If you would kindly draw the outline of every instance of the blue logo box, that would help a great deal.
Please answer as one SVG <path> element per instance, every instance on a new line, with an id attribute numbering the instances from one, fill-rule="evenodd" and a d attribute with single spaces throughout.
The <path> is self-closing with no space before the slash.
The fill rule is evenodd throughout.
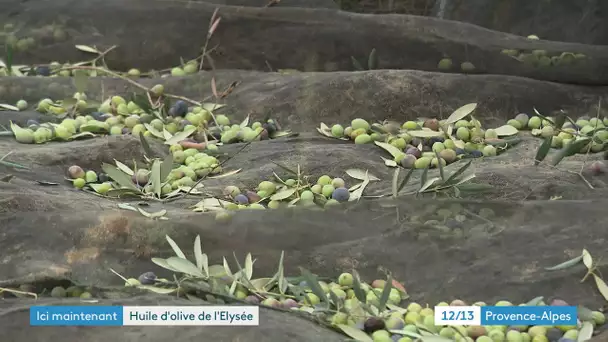
<path id="1" fill-rule="evenodd" d="M 577 324 L 577 307 L 573 306 L 485 306 L 481 308 L 481 325 L 542 325 L 553 326 L 558 325 L 571 326 Z"/>
<path id="2" fill-rule="evenodd" d="M 33 326 L 123 326 L 123 306 L 94 306 L 84 305 L 82 306 L 32 306 L 30 309 L 30 325 Z"/>

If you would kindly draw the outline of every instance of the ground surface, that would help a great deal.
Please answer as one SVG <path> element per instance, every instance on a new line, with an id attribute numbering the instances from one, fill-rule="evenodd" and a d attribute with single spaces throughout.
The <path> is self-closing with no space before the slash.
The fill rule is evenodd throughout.
<path id="1" fill-rule="evenodd" d="M 468 194 L 456 202 L 406 196 L 397 200 L 367 199 L 339 209 L 313 212 L 300 208 L 239 213 L 228 223 L 218 224 L 212 215 L 193 212 L 188 208 L 201 199 L 193 196 L 168 204 L 151 203 L 148 211 L 167 209 L 169 221 L 155 221 L 117 207 L 118 203 L 76 190 L 64 180 L 66 168 L 73 164 L 99 171 L 100 163 L 144 158 L 139 138 L 125 136 L 39 145 L 20 145 L 8 137 L 0 137 L 0 156 L 12 151 L 9 160 L 29 166 L 30 170 L 17 170 L 0 165 L 0 176 L 15 175 L 10 183 L 0 182 L 0 287 L 31 283 L 41 288 L 68 281 L 95 288 L 101 303 L 183 304 L 171 298 L 113 291 L 124 282 L 107 269 L 132 277 L 149 270 L 163 274 L 149 259 L 173 255 L 164 235 L 169 234 L 180 246 L 190 246 L 196 235 L 201 235 L 203 248 L 214 264 L 235 252 L 240 260 L 249 251 L 257 258 L 256 274 L 274 274 L 281 251 L 286 251 L 286 273 L 297 274 L 299 265 L 327 277 L 356 268 L 367 281 L 383 276 L 380 269 L 388 269 L 405 285 L 413 300 L 429 304 L 452 299 L 522 302 L 541 295 L 598 308 L 605 303 L 591 282 L 580 283 L 584 268 L 549 273 L 544 268 L 578 255 L 583 247 L 599 258 L 606 255 L 606 176 L 586 176 L 595 189 L 591 189 L 576 175 L 585 157 L 575 156 L 560 164 L 558 169 L 532 165 L 540 141 L 522 132 L 522 142 L 499 157 L 476 159 L 470 171 L 476 173 L 475 183 L 492 186 L 489 192 Z M 269 114 L 299 136 L 252 143 L 223 167 L 244 170 L 230 177 L 205 181 L 205 191 L 217 193 L 228 184 L 249 188 L 281 171 L 272 161 L 301 169 L 314 176 L 326 174 L 350 180 L 343 170 L 350 168 L 367 169 L 382 180 L 369 185 L 366 195 L 390 194 L 393 171 L 382 164 L 383 150 L 371 145 L 356 145 L 320 136 L 315 129 L 322 122 L 347 124 L 353 118 L 403 121 L 420 117 L 446 117 L 455 109 L 472 101 L 480 104 L 474 116 L 488 126 L 500 125 L 519 112 L 566 110 L 573 116 L 587 114 L 607 94 L 604 87 L 566 85 L 516 76 L 529 76 L 604 84 L 601 63 L 608 54 L 605 47 L 578 45 L 599 61 L 583 70 L 563 69 L 552 76 L 505 66 L 492 56 L 482 62 L 493 75 L 464 75 L 405 70 L 284 74 L 255 71 L 218 70 L 215 74 L 219 90 L 236 81 L 241 82 L 225 100 L 227 107 L 222 111 L 238 122 L 250 113 L 258 120 Z M 387 48 L 381 56 L 381 67 L 433 70 L 429 62 L 444 47 L 462 48 L 465 38 L 477 44 L 468 51 L 488 55 L 506 41 L 537 48 L 525 40 L 469 25 L 415 17 L 357 15 L 332 11 L 299 9 L 264 9 L 221 7 L 222 28 L 218 33 L 224 57 L 215 59 L 222 68 L 264 69 L 264 58 L 277 67 L 300 67 L 307 52 L 323 51 L 321 62 L 335 61 L 340 71 L 348 68 L 350 54 L 363 55 L 380 42 Z M 18 56 L 26 63 L 83 59 L 72 44 L 110 44 L 141 40 L 137 47 L 127 44 L 107 59 L 113 67 L 166 68 L 178 63 L 181 52 L 193 58 L 200 44 L 168 36 L 188 32 L 203 37 L 205 25 L 183 22 L 180 32 L 168 28 L 176 19 L 156 20 L 170 8 L 186 16 L 209 18 L 215 5 L 148 2 L 144 12 L 140 2 L 133 0 L 118 8 L 115 1 L 79 2 L 68 8 L 43 2 L 25 2 L 10 20 L 28 27 L 43 20 L 42 11 L 61 11 L 71 23 L 100 29 L 103 34 L 79 33 L 78 37 Z M 43 330 L 24 329 L 31 300 L 7 298 L 1 307 L 0 328 L 11 341 L 27 338 L 38 341 L 80 341 L 84 333 L 89 341 L 127 338 L 133 341 L 193 340 L 211 336 L 220 341 L 275 340 L 288 336 L 290 341 L 340 341 L 344 337 L 299 317 L 263 310 L 261 328 L 224 329 L 210 328 L 184 329 L 133 328 L 111 329 L 48 328 Z M 0 78 L 0 99 L 10 104 L 23 97 L 33 103 L 44 97 L 62 99 L 76 92 L 70 78 Z M 436 234 L 420 223 L 435 218 L 437 210 L 457 203 L 473 214 L 486 207 L 497 213 L 489 222 L 472 214 L 466 224 L 464 238 Z M 143 80 L 142 85 L 164 84 L 167 92 L 200 99 L 210 95 L 211 71 L 187 77 Z M 135 91 L 122 80 L 90 78 L 88 88 L 89 99 Z M 24 123 L 29 119 L 54 120 L 31 111 L 0 113 L 0 124 Z M 106 19 L 133 16 L 149 16 L 126 32 Z M 420 45 L 410 52 L 407 41 L 392 41 L 415 31 Z M 72 17 L 89 6 L 100 16 Z M 232 156 L 242 145 L 222 146 L 221 152 Z M 151 143 L 159 157 L 167 153 L 166 144 Z M 457 27 L 468 31 L 464 36 L 444 37 Z M 283 54 L 300 45 L 291 62 Z M 241 33 L 263 27 L 264 36 Z M 537 46 L 575 46 L 562 43 L 544 43 Z M 256 41 L 269 47 L 263 51 L 256 47 Z M 41 185 L 37 181 L 56 182 L 60 185 Z M 450 173 L 460 167 L 456 164 L 446 168 Z M 412 184 L 419 182 L 420 173 L 414 174 Z M 329 41 L 336 50 L 325 50 Z M 294 30 L 279 38 L 288 27 Z M 306 40 L 304 33 L 319 39 Z"/>

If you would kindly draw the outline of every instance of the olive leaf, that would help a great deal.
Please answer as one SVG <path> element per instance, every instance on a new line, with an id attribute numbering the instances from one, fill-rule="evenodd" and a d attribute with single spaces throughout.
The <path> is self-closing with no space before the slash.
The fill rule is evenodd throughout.
<path id="1" fill-rule="evenodd" d="M 608 301 L 608 286 L 605 281 L 595 274 L 593 274 L 594 279 L 599 292 L 600 292 L 605 299 L 606 300 Z"/>
<path id="2" fill-rule="evenodd" d="M 387 331 L 391 332 L 392 334 L 396 334 L 405 336 L 409 337 L 413 339 L 422 339 L 423 337 L 423 336 L 417 333 L 407 330 L 396 330 L 392 329 Z"/>
<path id="3" fill-rule="evenodd" d="M 584 265 L 590 270 L 592 270 L 593 266 L 593 259 L 590 253 L 585 249 L 583 249 L 582 254 L 582 260 Z"/>
<path id="4" fill-rule="evenodd" d="M 174 135 L 170 138 L 165 141 L 166 146 L 167 145 L 173 145 L 178 143 L 184 140 L 194 133 L 197 129 L 196 127 L 190 127 Z"/>
<path id="5" fill-rule="evenodd" d="M 242 128 L 248 126 L 249 124 L 250 119 L 250 115 L 248 114 L 246 118 L 240 123 L 240 127 Z"/>
<path id="6" fill-rule="evenodd" d="M 361 64 L 352 56 L 351 55 L 351 60 L 354 68 L 358 71 L 363 71 L 365 70 Z"/>
<path id="7" fill-rule="evenodd" d="M 458 170 L 451 174 L 447 180 L 442 184 L 445 185 L 450 185 L 456 183 L 457 180 L 459 176 L 463 174 L 470 166 L 472 164 L 472 160 L 470 160 Z"/>
<path id="8" fill-rule="evenodd" d="M 253 262 L 251 253 L 248 253 L 246 257 L 245 264 L 245 275 L 247 280 L 251 280 L 253 273 Z"/>
<path id="9" fill-rule="evenodd" d="M 147 123 L 144 123 L 145 128 L 154 136 L 160 139 L 163 139 L 164 141 L 164 135 L 151 125 Z"/>
<path id="10" fill-rule="evenodd" d="M 200 236 L 201 235 L 197 235 L 194 242 L 194 252 L 196 263 L 197 268 L 202 271 L 204 271 L 204 273 L 205 277 L 209 277 L 209 270 L 208 259 L 207 255 L 202 252 L 202 246 Z"/>
<path id="11" fill-rule="evenodd" d="M 273 282 L 272 278 L 260 278 L 256 279 L 252 279 L 250 282 L 253 286 L 255 290 L 260 291 L 266 291 L 267 287 Z"/>
<path id="12" fill-rule="evenodd" d="M 94 48 L 86 45 L 75 45 L 75 48 L 82 51 L 97 54 L 101 54 L 101 52 Z"/>
<path id="13" fill-rule="evenodd" d="M 549 271 L 553 271 L 566 269 L 574 266 L 578 264 L 582 261 L 583 257 L 582 253 L 581 255 L 578 256 L 572 259 L 566 261 L 554 266 L 550 267 L 546 267 L 545 270 Z"/>
<path id="14" fill-rule="evenodd" d="M 138 207 L 137 209 L 139 213 L 148 218 L 155 219 L 159 218 L 161 219 L 166 215 L 167 211 L 168 210 L 163 209 L 157 212 L 150 213 Z"/>
<path id="15" fill-rule="evenodd" d="M 379 302 L 379 306 L 378 307 L 380 312 L 384 311 L 386 308 L 386 304 L 388 301 L 392 287 L 392 283 L 393 279 L 391 275 L 389 275 L 385 285 L 382 292 Z"/>
<path id="16" fill-rule="evenodd" d="M 223 257 L 223 265 L 225 273 L 230 277 L 233 277 L 233 274 L 227 261 L 225 257 Z"/>
<path id="17" fill-rule="evenodd" d="M 139 137 L 142 147 L 144 151 L 145 156 L 150 157 L 152 157 L 153 153 L 151 149 L 149 144 L 144 136 L 143 132 L 140 131 L 139 133 Z"/>
<path id="18" fill-rule="evenodd" d="M 183 258 L 181 259 L 186 259 L 186 256 L 175 242 L 173 239 L 172 239 L 167 235 L 166 234 L 166 239 L 178 257 Z"/>
<path id="19" fill-rule="evenodd" d="M 27 129 L 22 128 L 16 124 L 14 124 L 11 120 L 10 123 L 10 127 L 15 137 L 18 135 L 29 134 L 29 133 Z"/>
<path id="20" fill-rule="evenodd" d="M 277 281 L 280 293 L 283 294 L 286 292 L 288 283 L 284 276 L 284 251 L 281 251 L 281 255 L 279 261 L 278 269 L 277 274 Z"/>
<path id="21" fill-rule="evenodd" d="M 448 338 L 432 334 L 430 335 L 422 336 L 420 339 L 421 342 L 450 342 L 454 340 Z"/>
<path id="22" fill-rule="evenodd" d="M 524 306 L 538 306 L 544 299 L 543 295 L 538 297 L 536 297 L 529 301 L 524 304 Z"/>
<path id="23" fill-rule="evenodd" d="M 429 167 L 428 165 L 423 171 L 420 178 L 420 188 L 422 188 L 427 182 Z"/>
<path id="24" fill-rule="evenodd" d="M 444 167 L 442 163 L 441 162 L 442 158 L 440 156 L 438 152 L 435 152 L 435 156 L 436 156 L 438 163 L 437 163 L 439 170 L 440 174 L 440 178 L 443 182 L 444 181 L 446 180 L 444 172 Z"/>
<path id="25" fill-rule="evenodd" d="M 548 122 L 552 125 L 556 124 L 554 122 L 554 121 L 545 116 L 541 114 L 540 113 L 536 108 L 533 108 L 534 111 L 536 115 L 542 119 L 542 120 L 546 120 Z"/>
<path id="26" fill-rule="evenodd" d="M 179 289 L 175 288 L 166 288 L 158 287 L 150 285 L 139 285 L 135 287 L 139 289 L 145 290 L 159 294 L 167 295 L 175 292 Z"/>
<path id="27" fill-rule="evenodd" d="M 378 65 L 378 61 L 377 52 L 375 48 L 373 48 L 370 53 L 368 57 L 368 70 L 372 70 L 377 69 Z"/>
<path id="28" fill-rule="evenodd" d="M 172 138 L 173 136 L 164 126 L 163 128 L 163 132 L 162 130 L 163 138 L 166 140 L 168 140 Z"/>
<path id="29" fill-rule="evenodd" d="M 458 121 L 463 119 L 470 114 L 476 109 L 477 105 L 477 103 L 472 103 L 465 105 L 455 110 L 448 118 L 444 123 L 445 125 L 449 125 L 457 122 Z"/>
<path id="30" fill-rule="evenodd" d="M 14 111 L 20 111 L 19 108 L 16 107 L 8 104 L 0 104 L 0 108 L 9 110 Z"/>
<path id="31" fill-rule="evenodd" d="M 346 335 L 352 338 L 357 341 L 362 342 L 373 342 L 373 340 L 368 334 L 363 331 L 356 328 L 348 325 L 341 324 L 336 326 Z"/>
<path id="32" fill-rule="evenodd" d="M 321 301 L 322 302 L 327 304 L 328 300 L 323 290 L 319 284 L 317 278 L 308 270 L 304 268 L 300 267 L 301 274 L 312 291 Z"/>
<path id="33" fill-rule="evenodd" d="M 369 183 L 370 182 L 370 178 L 366 175 L 365 180 L 364 178 L 363 182 L 359 188 L 350 194 L 349 201 L 357 201 L 362 197 L 363 193 L 363 192 Z"/>
<path id="34" fill-rule="evenodd" d="M 537 151 L 535 158 L 534 165 L 536 166 L 545 159 L 549 152 L 551 148 L 553 136 L 550 136 L 545 138 L 543 143 L 541 145 Z"/>
<path id="35" fill-rule="evenodd" d="M 114 161 L 118 169 L 119 169 L 125 173 L 130 176 L 132 176 L 134 175 L 134 171 L 126 165 L 119 161 L 115 159 L 114 160 Z"/>
<path id="36" fill-rule="evenodd" d="M 104 163 L 102 163 L 102 169 L 108 176 L 110 178 L 119 184 L 121 187 L 141 193 L 141 191 L 137 187 L 132 181 L 131 177 L 113 165 Z"/>
<path id="37" fill-rule="evenodd" d="M 175 272 L 179 272 L 179 271 L 171 266 L 167 263 L 166 259 L 158 258 L 152 258 L 151 261 L 157 265 L 168 270 Z"/>
<path id="38" fill-rule="evenodd" d="M 494 129 L 496 133 L 499 137 L 506 136 L 511 136 L 519 133 L 519 130 L 516 128 L 510 125 L 504 125 Z"/>
<path id="39" fill-rule="evenodd" d="M 353 278 L 353 289 L 355 296 L 360 302 L 365 303 L 366 301 L 366 294 L 362 287 L 360 279 L 360 277 L 357 271 L 353 270 L 352 272 Z"/>
<path id="40" fill-rule="evenodd" d="M 349 169 L 344 172 L 349 176 L 358 180 L 365 180 L 366 177 L 368 177 L 370 181 L 379 181 L 380 179 L 375 176 L 371 174 L 366 170 L 358 169 Z"/>
<path id="41" fill-rule="evenodd" d="M 192 276 L 204 278 L 205 276 L 199 268 L 187 259 L 179 257 L 169 257 L 166 261 L 171 267 L 177 270 L 182 273 L 187 274 Z"/>
<path id="42" fill-rule="evenodd" d="M 95 192 L 101 194 L 99 190 L 103 187 L 105 187 L 105 185 L 99 184 L 91 183 L 87 185 L 92 188 Z"/>
<path id="43" fill-rule="evenodd" d="M 163 179 L 161 177 L 161 163 L 163 163 L 159 160 L 155 160 L 152 165 L 151 170 L 151 174 L 150 178 L 154 192 L 159 199 L 161 196 L 162 187 L 162 183 Z"/>
<path id="44" fill-rule="evenodd" d="M 432 178 L 427 180 L 421 187 L 418 191 L 420 193 L 426 192 L 430 187 L 438 181 L 441 179 L 438 177 L 434 177 Z"/>
<path id="45" fill-rule="evenodd" d="M 384 162 L 385 166 L 390 167 L 396 167 L 398 166 L 396 162 L 394 160 L 383 158 L 385 157 L 380 157 Z"/>
<path id="46" fill-rule="evenodd" d="M 392 195 L 395 199 L 398 195 L 398 188 L 400 168 L 396 168 L 392 179 Z"/>
<path id="47" fill-rule="evenodd" d="M 382 142 L 376 141 L 373 142 L 378 146 L 382 148 L 392 155 L 395 159 L 396 158 L 404 154 L 400 149 L 390 144 Z"/>
<path id="48" fill-rule="evenodd" d="M 580 330 L 578 335 L 577 342 L 584 342 L 589 340 L 592 338 L 594 329 L 593 323 L 586 321 L 588 322 L 583 322 Z"/>
<path id="49" fill-rule="evenodd" d="M 276 201 L 280 201 L 288 198 L 295 194 L 296 190 L 295 188 L 286 188 L 274 194 L 270 197 L 271 200 Z"/>
<path id="50" fill-rule="evenodd" d="M 566 157 L 571 156 L 577 153 L 586 146 L 588 145 L 591 140 L 591 138 L 586 137 L 575 141 L 569 144 L 565 147 L 558 151 L 558 152 L 555 156 L 551 162 L 551 166 L 556 166 L 562 160 Z"/>
<path id="51" fill-rule="evenodd" d="M 409 181 L 415 170 L 414 168 L 413 168 L 409 170 L 409 171 L 401 182 L 398 187 L 397 192 L 400 192 L 405 186 Z"/>
<path id="52" fill-rule="evenodd" d="M 160 177 L 159 179 L 162 183 L 166 180 L 173 168 L 173 156 L 170 152 L 162 162 L 160 166 Z"/>
<path id="53" fill-rule="evenodd" d="M 222 174 L 214 176 L 208 177 L 208 178 L 212 179 L 216 179 L 228 177 L 236 174 L 243 170 L 241 169 L 235 169 L 237 170 L 232 170 L 227 172 L 223 172 Z"/>
<path id="54" fill-rule="evenodd" d="M 559 112 L 561 113 L 558 113 L 553 124 L 555 129 L 561 129 L 563 126 L 567 118 L 567 117 L 564 112 Z"/>
<path id="55" fill-rule="evenodd" d="M 416 130 L 414 131 L 408 131 L 407 133 L 413 137 L 421 138 L 425 138 L 442 137 L 443 137 L 445 133 L 431 130 Z"/>

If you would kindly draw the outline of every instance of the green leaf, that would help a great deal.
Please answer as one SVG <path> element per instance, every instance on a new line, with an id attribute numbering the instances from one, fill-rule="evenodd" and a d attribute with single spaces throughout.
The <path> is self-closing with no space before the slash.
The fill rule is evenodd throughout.
<path id="1" fill-rule="evenodd" d="M 420 179 L 420 183 L 421 189 L 427 182 L 429 167 L 426 167 L 423 171 L 421 176 Z"/>
<path id="2" fill-rule="evenodd" d="M 541 145 L 537 151 L 535 158 L 534 165 L 536 166 L 538 165 L 545 159 L 549 152 L 551 148 L 553 136 L 550 136 L 545 138 L 543 143 Z"/>
<path id="3" fill-rule="evenodd" d="M 357 271 L 353 270 L 352 272 L 353 278 L 353 289 L 355 296 L 360 302 L 365 303 L 366 301 L 366 294 L 362 287 L 360 279 L 360 277 Z"/>
<path id="4" fill-rule="evenodd" d="M 182 273 L 187 274 L 192 276 L 204 278 L 205 276 L 200 269 L 196 267 L 193 263 L 186 259 L 179 257 L 171 257 L 166 260 L 169 265 L 177 270 Z"/>
<path id="5" fill-rule="evenodd" d="M 411 137 L 424 138 L 442 137 L 444 136 L 444 132 L 435 131 L 431 130 L 416 130 L 414 131 L 407 131 L 407 134 L 413 136 Z"/>
<path id="6" fill-rule="evenodd" d="M 253 262 L 251 253 L 248 253 L 246 257 L 245 264 L 245 275 L 247 280 L 251 280 L 253 273 Z"/>
<path id="7" fill-rule="evenodd" d="M 134 102 L 142 111 L 146 113 L 150 113 L 153 109 L 147 97 L 141 94 L 133 93 L 132 94 L 130 98 L 130 101 Z"/>
<path id="8" fill-rule="evenodd" d="M 378 307 L 380 311 L 381 312 L 385 310 L 386 308 L 386 304 L 388 301 L 392 287 L 392 283 L 393 279 L 391 275 L 389 275 L 385 285 L 382 292 L 379 302 L 379 306 Z"/>
<path id="9" fill-rule="evenodd" d="M 13 46 L 10 44 L 5 44 L 5 64 L 6 68 L 9 73 L 9 75 L 12 75 L 13 63 Z"/>
<path id="10" fill-rule="evenodd" d="M 351 177 L 358 180 L 365 180 L 367 176 L 368 177 L 370 181 L 377 181 L 381 180 L 377 177 L 369 173 L 368 170 L 356 169 L 349 169 L 345 171 L 346 174 Z"/>
<path id="11" fill-rule="evenodd" d="M 147 123 L 144 123 L 145 128 L 154 136 L 160 139 L 163 139 L 164 141 L 164 135 L 151 125 Z"/>
<path id="12" fill-rule="evenodd" d="M 401 182 L 398 188 L 398 192 L 400 192 L 405 186 L 409 181 L 415 170 L 413 167 L 412 169 L 410 169 L 408 173 L 405 177 Z"/>
<path id="13" fill-rule="evenodd" d="M 608 301 L 608 286 L 604 280 L 597 275 L 595 274 L 593 274 L 594 279 L 599 292 L 601 293 L 604 298 L 604 299 Z"/>
<path id="14" fill-rule="evenodd" d="M 179 272 L 178 270 L 172 267 L 167 263 L 166 259 L 158 258 L 152 258 L 151 261 L 157 265 L 168 270 L 175 272 Z"/>
<path id="15" fill-rule="evenodd" d="M 349 201 L 358 201 L 363 195 L 363 193 L 368 184 L 369 184 L 370 180 L 368 176 L 366 176 L 366 177 L 363 181 L 360 187 L 358 188 L 350 194 Z"/>
<path id="16" fill-rule="evenodd" d="M 224 270 L 228 276 L 233 277 L 233 274 L 225 257 L 223 257 L 223 264 Z"/>
<path id="17" fill-rule="evenodd" d="M 140 289 L 145 290 L 159 294 L 161 294 L 165 295 L 173 293 L 177 291 L 179 289 L 175 288 L 171 289 L 172 288 L 166 288 L 158 287 L 150 285 L 138 285 L 137 288 Z"/>
<path id="18" fill-rule="evenodd" d="M 438 161 L 437 165 L 438 165 L 440 175 L 440 179 L 443 181 L 445 181 L 446 180 L 444 172 L 444 167 L 442 163 L 440 162 L 441 158 L 438 152 L 435 152 L 436 157 Z"/>
<path id="19" fill-rule="evenodd" d="M 273 282 L 272 278 L 260 278 L 256 279 L 252 279 L 250 282 L 253 286 L 255 290 L 260 291 L 266 291 L 267 287 Z"/>
<path id="20" fill-rule="evenodd" d="M 373 48 L 370 53 L 368 59 L 368 70 L 372 70 L 377 69 L 378 65 L 378 61 L 377 52 L 375 48 Z"/>
<path id="21" fill-rule="evenodd" d="M 181 259 L 186 259 L 186 256 L 175 242 L 173 239 L 172 239 L 167 235 L 166 234 L 166 239 L 178 257 L 183 258 Z"/>
<path id="22" fill-rule="evenodd" d="M 321 302 L 327 303 L 328 300 L 323 290 L 319 284 L 316 277 L 311 272 L 304 268 L 300 267 L 301 274 L 310 288 L 314 294 L 320 298 Z"/>
<path id="23" fill-rule="evenodd" d="M 524 304 L 526 306 L 537 306 L 542 302 L 544 298 L 542 295 L 531 300 Z"/>
<path id="24" fill-rule="evenodd" d="M 288 283 L 284 275 L 284 251 L 281 252 L 277 274 L 277 281 L 279 288 L 280 293 L 283 294 L 286 292 Z"/>
<path id="25" fill-rule="evenodd" d="M 550 271 L 562 270 L 565 269 L 570 268 L 578 264 L 582 261 L 583 257 L 582 253 L 581 255 L 551 267 L 546 267 L 545 270 Z"/>
<path id="26" fill-rule="evenodd" d="M 469 168 L 472 163 L 472 160 L 470 160 L 458 170 L 452 174 L 450 176 L 444 183 L 444 185 L 450 185 L 456 183 L 457 178 L 461 175 Z"/>
<path id="27" fill-rule="evenodd" d="M 197 130 L 197 128 L 195 127 L 189 127 L 189 128 L 183 131 L 177 133 L 170 138 L 165 141 L 166 146 L 167 145 L 174 145 L 179 143 L 187 138 Z"/>
<path id="28" fill-rule="evenodd" d="M 119 169 L 125 173 L 130 176 L 133 176 L 135 173 L 131 168 L 119 161 L 115 159 L 114 160 L 114 161 L 118 169 Z"/>
<path id="29" fill-rule="evenodd" d="M 119 184 L 121 187 L 141 193 L 137 186 L 133 183 L 131 177 L 113 165 L 104 163 L 102 165 L 102 169 L 108 176 L 110 178 Z"/>
<path id="30" fill-rule="evenodd" d="M 405 330 L 394 330 L 392 329 L 388 331 L 394 334 L 397 334 L 409 337 L 413 339 L 421 339 L 423 336 L 417 333 L 411 331 Z"/>
<path id="31" fill-rule="evenodd" d="M 396 168 L 393 175 L 392 184 L 392 195 L 395 199 L 398 195 L 398 187 L 400 168 Z"/>
<path id="32" fill-rule="evenodd" d="M 552 160 L 551 163 L 552 166 L 556 166 L 558 164 L 566 157 L 571 156 L 577 153 L 584 147 L 588 145 L 592 138 L 583 138 L 573 142 L 569 144 L 564 148 L 559 151 Z"/>
<path id="33" fill-rule="evenodd" d="M 390 144 L 382 142 L 376 141 L 374 141 L 375 144 L 385 150 L 393 156 L 393 158 L 397 158 L 405 153 L 398 148 Z"/>
<path id="34" fill-rule="evenodd" d="M 286 188 L 282 190 L 281 190 L 270 197 L 271 200 L 276 201 L 280 201 L 288 198 L 295 194 L 296 190 L 295 188 Z"/>
<path id="35" fill-rule="evenodd" d="M 459 108 L 452 113 L 444 123 L 445 125 L 449 125 L 455 123 L 460 120 L 464 119 L 465 117 L 469 115 L 476 109 L 477 105 L 477 103 L 470 103 Z"/>
<path id="36" fill-rule="evenodd" d="M 160 166 L 160 181 L 163 182 L 166 180 L 173 168 L 173 156 L 170 152 L 162 162 Z"/>
<path id="37" fill-rule="evenodd" d="M 419 342 L 453 342 L 453 339 L 448 338 L 440 336 L 434 335 L 427 335 L 422 337 Z"/>
<path id="38" fill-rule="evenodd" d="M 577 342 L 582 342 L 590 340 L 592 338 L 594 329 L 593 323 L 589 322 L 583 322 L 580 330 L 578 335 Z"/>
<path id="39" fill-rule="evenodd" d="M 200 235 L 197 235 L 194 242 L 194 253 L 195 257 L 196 265 L 199 270 L 204 271 L 206 277 L 210 276 L 209 275 L 208 270 L 208 262 L 207 257 L 206 255 L 202 253 L 202 246 L 201 242 Z"/>
<path id="40" fill-rule="evenodd" d="M 354 69 L 357 71 L 364 71 L 364 69 L 362 65 L 352 56 L 351 55 L 351 59 Z"/>
<path id="41" fill-rule="evenodd" d="M 249 113 L 246 118 L 241 122 L 239 126 L 242 127 L 240 128 L 247 127 L 249 125 L 250 117 Z"/>
<path id="42" fill-rule="evenodd" d="M 494 129 L 496 133 L 499 137 L 506 136 L 511 136 L 519 133 L 519 130 L 516 128 L 510 125 L 504 125 Z"/>
<path id="43" fill-rule="evenodd" d="M 426 191 L 433 185 L 438 181 L 441 179 L 438 177 L 434 177 L 432 178 L 427 180 L 421 187 L 418 191 L 420 193 L 422 193 Z"/>
<path id="44" fill-rule="evenodd" d="M 357 341 L 362 342 L 373 342 L 373 340 L 368 334 L 363 331 L 356 328 L 348 325 L 341 324 L 337 326 L 344 334 L 352 338 Z"/>
<path id="45" fill-rule="evenodd" d="M 589 269 L 587 270 L 592 270 L 593 268 L 593 259 L 591 255 L 588 251 L 587 249 L 583 249 L 582 254 L 582 258 L 583 264 Z"/>
<path id="46" fill-rule="evenodd" d="M 151 174 L 150 178 L 155 195 L 160 198 L 161 196 L 162 187 L 161 170 L 161 164 L 162 162 L 158 160 L 154 160 L 154 161 L 151 168 Z"/>
<path id="47" fill-rule="evenodd" d="M 75 48 L 82 51 L 95 54 L 101 54 L 101 52 L 94 48 L 86 45 L 75 45 Z"/>
<path id="48" fill-rule="evenodd" d="M 20 111 L 19 108 L 12 105 L 6 104 L 0 104 L 0 109 L 6 109 L 12 111 Z"/>
<path id="49" fill-rule="evenodd" d="M 145 156 L 150 157 L 154 156 L 153 155 L 153 153 L 148 142 L 147 141 L 142 131 L 139 132 L 139 137 L 142 147 L 144 151 Z"/>

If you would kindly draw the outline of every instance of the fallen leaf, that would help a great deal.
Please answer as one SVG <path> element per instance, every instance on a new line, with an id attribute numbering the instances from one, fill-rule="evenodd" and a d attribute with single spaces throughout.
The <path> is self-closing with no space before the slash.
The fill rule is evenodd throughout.
<path id="1" fill-rule="evenodd" d="M 366 170 L 358 169 L 349 169 L 344 172 L 349 176 L 358 180 L 364 180 L 367 178 L 371 181 L 379 181 L 380 179 L 375 176 L 371 174 Z"/>

